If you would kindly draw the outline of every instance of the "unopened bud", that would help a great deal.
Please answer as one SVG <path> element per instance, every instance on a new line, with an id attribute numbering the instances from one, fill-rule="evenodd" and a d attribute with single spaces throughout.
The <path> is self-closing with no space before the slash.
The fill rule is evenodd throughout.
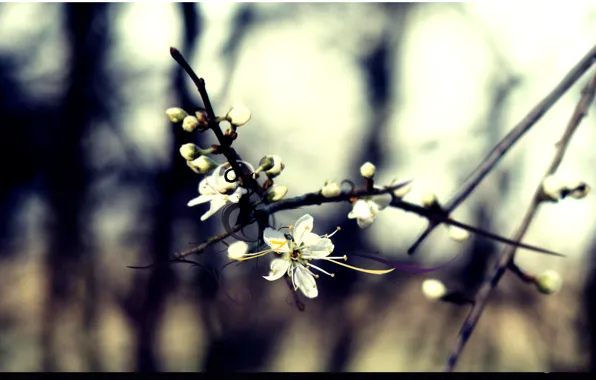
<path id="1" fill-rule="evenodd" d="M 219 165 L 208 156 L 202 155 L 201 156 L 191 161 L 188 161 L 188 165 L 194 171 L 199 174 L 207 174 Z"/>
<path id="2" fill-rule="evenodd" d="M 422 291 L 425 297 L 430 300 L 437 300 L 441 298 L 447 294 L 447 289 L 444 284 L 440 281 L 435 279 L 429 279 L 422 282 Z"/>
<path id="3" fill-rule="evenodd" d="M 242 241 L 238 241 L 233 243 L 228 247 L 227 253 L 228 251 L 228 257 L 231 259 L 237 260 L 241 258 L 247 254 L 249 249 L 248 244 Z"/>
<path id="4" fill-rule="evenodd" d="M 470 235 L 468 231 L 462 228 L 456 226 L 450 225 L 448 227 L 448 234 L 449 238 L 458 242 L 460 242 L 464 241 L 468 239 Z"/>
<path id="5" fill-rule="evenodd" d="M 281 157 L 277 155 L 268 155 L 263 159 L 269 159 L 273 160 L 273 164 L 270 169 L 265 170 L 265 173 L 271 178 L 273 178 L 279 175 L 284 170 L 285 166 L 285 165 L 282 161 Z"/>
<path id="6" fill-rule="evenodd" d="M 172 123 L 177 123 L 183 121 L 183 120 L 188 114 L 182 109 L 177 107 L 173 107 L 166 110 L 166 113 L 169 119 Z"/>
<path id="7" fill-rule="evenodd" d="M 360 168 L 360 173 L 364 178 L 368 179 L 372 178 L 375 174 L 376 168 L 372 163 L 368 162 L 365 162 Z"/>
<path id="8" fill-rule="evenodd" d="M 187 161 L 191 161 L 197 158 L 201 155 L 201 149 L 196 145 L 192 143 L 189 143 L 182 145 L 179 151 L 183 158 L 187 160 Z"/>
<path id="9" fill-rule="evenodd" d="M 435 194 L 431 192 L 428 191 L 423 193 L 421 199 L 421 203 L 423 207 L 430 208 L 438 204 L 438 200 Z"/>
<path id="10" fill-rule="evenodd" d="M 321 191 L 321 194 L 326 198 L 330 198 L 335 197 L 341 194 L 341 189 L 339 185 L 335 182 L 326 182 L 324 186 Z"/>
<path id="11" fill-rule="evenodd" d="M 543 179 L 542 184 L 542 193 L 545 198 L 552 201 L 557 201 L 562 198 L 562 193 L 565 187 L 564 184 L 560 178 L 554 175 L 549 175 Z"/>
<path id="12" fill-rule="evenodd" d="M 535 278 L 534 282 L 540 292 L 546 294 L 553 294 L 559 291 L 562 285 L 562 280 L 560 275 L 555 271 L 551 270 L 547 270 Z"/>
<path id="13" fill-rule="evenodd" d="M 186 131 L 189 132 L 193 132 L 199 125 L 199 121 L 197 117 L 193 116 L 186 116 L 183 120 L 182 128 Z"/>
<path id="14" fill-rule="evenodd" d="M 245 124 L 249 121 L 251 117 L 251 112 L 245 105 L 235 104 L 229 111 L 226 116 L 226 119 L 233 125 L 237 127 Z"/>
<path id="15" fill-rule="evenodd" d="M 271 188 L 270 188 L 266 196 L 268 201 L 272 201 L 273 202 L 281 200 L 287 193 L 289 189 L 285 186 L 281 185 L 275 185 Z"/>

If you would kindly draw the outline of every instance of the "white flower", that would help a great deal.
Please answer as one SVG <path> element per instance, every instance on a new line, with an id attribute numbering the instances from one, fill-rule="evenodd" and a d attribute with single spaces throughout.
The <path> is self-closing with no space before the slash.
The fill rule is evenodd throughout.
<path id="1" fill-rule="evenodd" d="M 538 289 L 541 293 L 548 294 L 553 294 L 559 291 L 562 285 L 562 280 L 560 275 L 555 271 L 551 270 L 547 270 L 535 278 L 535 283 Z"/>
<path id="2" fill-rule="evenodd" d="M 244 256 L 248 253 L 248 248 L 249 250 L 248 244 L 243 241 L 239 241 L 232 243 L 228 248 L 228 257 L 232 259 L 236 259 L 236 260 Z"/>
<path id="3" fill-rule="evenodd" d="M 199 196 L 189 201 L 188 206 L 190 207 L 208 202 L 210 202 L 210 208 L 206 213 L 201 216 L 200 220 L 203 221 L 211 216 L 228 203 L 238 203 L 242 195 L 248 192 L 246 189 L 238 186 L 237 182 L 230 182 L 225 179 L 225 173 L 229 168 L 229 163 L 225 163 L 217 167 L 211 175 L 204 178 L 199 184 Z M 233 175 L 228 174 L 228 179 L 234 179 Z M 241 162 L 244 164 L 252 168 L 249 163 Z M 231 190 L 235 190 L 232 194 L 228 194 Z"/>
<path id="4" fill-rule="evenodd" d="M 275 185 L 267 192 L 266 196 L 268 201 L 273 201 L 273 202 L 281 200 L 287 193 L 289 189 L 285 186 L 281 185 Z"/>
<path id="5" fill-rule="evenodd" d="M 237 127 L 245 124 L 249 121 L 251 117 L 251 113 L 249 109 L 245 106 L 240 104 L 235 104 L 229 111 L 226 116 L 226 119 L 233 125 Z"/>
<path id="6" fill-rule="evenodd" d="M 352 211 L 348 215 L 348 219 L 357 219 L 358 226 L 363 229 L 369 227 L 373 223 L 378 212 L 386 208 L 391 201 L 391 198 L 389 194 L 382 194 L 384 195 L 379 195 L 357 200 L 354 204 Z"/>
<path id="7" fill-rule="evenodd" d="M 173 107 L 166 110 L 166 113 L 170 121 L 174 123 L 177 123 L 183 120 L 188 114 L 182 109 L 177 107 Z"/>
<path id="8" fill-rule="evenodd" d="M 347 260 L 347 256 L 335 257 L 328 256 L 334 251 L 334 246 L 330 238 L 339 228 L 333 234 L 320 236 L 312 232 L 314 219 L 311 215 L 306 214 L 297 220 L 295 227 L 290 228 L 291 233 L 286 234 L 271 228 L 266 228 L 263 234 L 263 239 L 270 248 L 264 251 L 247 254 L 237 260 L 241 261 L 263 256 L 274 251 L 281 257 L 271 260 L 269 276 L 262 276 L 270 282 L 279 279 L 286 274 L 290 277 L 295 290 L 299 289 L 307 298 L 314 298 L 319 294 L 315 278 L 320 277 L 311 271 L 311 268 L 334 278 L 334 275 L 313 264 L 313 260 L 324 260 L 355 270 L 372 274 L 385 274 L 395 270 L 370 270 L 356 267 L 336 261 L 340 259 Z"/>
<path id="9" fill-rule="evenodd" d="M 186 131 L 189 132 L 193 132 L 199 125 L 199 121 L 197 117 L 188 115 L 183 120 L 182 128 Z"/>
<path id="10" fill-rule="evenodd" d="M 430 300 L 437 300 L 441 298 L 447 294 L 447 289 L 443 283 L 438 280 L 434 279 L 426 279 L 422 284 L 422 291 L 425 297 Z"/>
<path id="11" fill-rule="evenodd" d="M 339 185 L 335 182 L 326 182 L 324 186 L 321 191 L 321 194 L 326 198 L 330 198 L 335 197 L 341 194 L 341 189 Z"/>
<path id="12" fill-rule="evenodd" d="M 369 162 L 364 163 L 360 168 L 360 173 L 364 178 L 368 179 L 372 178 L 375 174 L 376 169 L 375 165 Z"/>

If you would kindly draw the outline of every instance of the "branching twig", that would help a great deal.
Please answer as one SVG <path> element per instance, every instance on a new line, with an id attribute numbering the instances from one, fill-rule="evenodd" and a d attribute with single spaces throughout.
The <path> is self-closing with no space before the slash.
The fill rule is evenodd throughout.
<path id="1" fill-rule="evenodd" d="M 231 147 L 232 139 L 223 134 L 206 90 L 205 81 L 203 78 L 199 78 L 183 56 L 176 48 L 170 47 L 170 54 L 187 73 L 190 77 L 197 88 L 205 107 L 207 113 L 209 126 L 216 136 L 220 144 L 219 150 L 226 158 L 239 179 L 244 186 L 261 196 L 266 192 L 253 177 L 245 166 L 241 166 L 247 170 L 241 170 L 238 161 L 241 161 L 241 158 L 235 150 Z"/>
<path id="2" fill-rule="evenodd" d="M 569 71 L 569 72 L 555 88 L 522 119 L 491 151 L 472 173 L 462 188 L 450 201 L 445 204 L 444 208 L 449 214 L 466 199 L 511 147 L 548 111 L 569 88 L 590 68 L 596 59 L 596 45 Z M 408 250 L 408 254 L 413 254 L 417 248 L 439 223 L 431 221 L 427 227 L 415 242 Z"/>
<path id="3" fill-rule="evenodd" d="M 382 189 L 373 189 L 369 191 L 362 189 L 355 190 L 349 193 L 341 194 L 335 197 L 326 198 L 318 192 L 308 193 L 304 195 L 279 201 L 259 208 L 259 210 L 264 212 L 270 215 L 279 211 L 293 209 L 310 205 L 319 205 L 324 203 L 339 202 L 348 200 L 352 198 L 389 193 L 403 186 L 404 182 L 400 184 Z M 439 212 L 397 199 L 393 199 L 390 205 L 393 207 L 408 211 L 427 218 L 431 221 L 435 221 L 459 227 L 476 234 L 490 238 L 500 242 L 532 250 L 538 252 L 559 256 L 565 256 L 559 253 L 508 239 L 457 221 L 450 218 Z"/>
<path id="4" fill-rule="evenodd" d="M 492 289 L 496 286 L 498 282 L 506 270 L 511 264 L 517 247 L 509 246 L 503 252 L 499 260 L 493 273 L 482 285 L 475 298 L 475 303 L 463 324 L 459 332 L 456 345 L 448 359 L 445 371 L 453 371 L 455 367 L 463 349 L 468 341 L 478 321 Z M 586 114 L 589 106 L 593 101 L 596 90 L 596 74 L 583 90 L 583 94 L 569 122 L 561 139 L 556 145 L 556 150 L 555 155 L 545 175 L 546 176 L 554 174 L 561 162 L 571 137 Z M 518 241 L 524 236 L 542 200 L 542 180 L 536 190 L 529 208 L 513 240 Z"/>

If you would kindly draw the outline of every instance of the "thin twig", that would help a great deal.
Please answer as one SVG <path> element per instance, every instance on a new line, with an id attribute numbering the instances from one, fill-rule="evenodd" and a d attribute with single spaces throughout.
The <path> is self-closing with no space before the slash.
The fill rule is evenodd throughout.
<path id="1" fill-rule="evenodd" d="M 463 324 L 459 332 L 456 345 L 449 357 L 444 371 L 453 371 L 463 350 L 471 335 L 480 317 L 489 295 L 513 260 L 514 255 L 516 251 L 516 247 L 510 246 L 505 249 L 501 255 L 495 270 L 493 274 L 482 284 L 475 298 L 475 303 Z M 577 105 L 561 139 L 556 145 L 556 151 L 553 159 L 545 175 L 546 176 L 554 174 L 559 166 L 562 160 L 572 135 L 575 131 L 586 114 L 588 109 L 594 98 L 596 91 L 596 76 L 595 74 L 586 87 L 582 91 L 583 95 Z M 542 200 L 542 180 L 536 190 L 529 208 L 513 240 L 518 241 L 524 236 Z"/>
<path id="2" fill-rule="evenodd" d="M 569 71 L 569 72 L 555 88 L 522 119 L 491 151 L 471 174 L 460 191 L 455 195 L 445 205 L 445 209 L 449 214 L 465 200 L 506 153 L 558 100 L 593 64 L 596 59 L 596 45 Z M 434 229 L 439 224 L 431 220 L 427 227 L 415 242 L 408 250 L 408 254 L 413 254 L 417 248 Z"/>
<path id="3" fill-rule="evenodd" d="M 270 215 L 283 210 L 289 210 L 311 205 L 320 205 L 324 203 L 340 202 L 349 200 L 354 198 L 391 193 L 397 189 L 404 186 L 408 182 L 404 182 L 397 185 L 388 187 L 384 189 L 374 189 L 370 190 L 362 189 L 358 189 L 348 193 L 344 193 L 334 197 L 325 197 L 319 192 L 308 193 L 301 196 L 290 198 L 266 205 L 258 208 L 258 210 Z M 515 241 L 477 228 L 452 219 L 440 212 L 430 209 L 395 198 L 391 201 L 390 206 L 425 217 L 430 220 L 455 226 L 476 234 L 490 238 L 503 243 L 512 245 L 542 253 L 558 256 L 565 256 L 560 253 Z"/>

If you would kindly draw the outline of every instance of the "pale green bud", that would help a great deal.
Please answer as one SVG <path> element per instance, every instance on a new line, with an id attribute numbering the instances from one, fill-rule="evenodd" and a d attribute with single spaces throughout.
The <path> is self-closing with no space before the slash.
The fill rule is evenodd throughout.
<path id="1" fill-rule="evenodd" d="M 166 113 L 169 119 L 172 123 L 177 123 L 183 121 L 183 119 L 187 116 L 188 116 L 187 112 L 182 109 L 177 107 L 173 107 L 166 110 Z"/>
<path id="2" fill-rule="evenodd" d="M 289 189 L 285 186 L 281 185 L 274 185 L 268 192 L 266 196 L 268 201 L 272 201 L 273 202 L 281 200 L 287 193 Z"/>
<path id="3" fill-rule="evenodd" d="M 330 198 L 335 197 L 341 194 L 341 189 L 339 185 L 335 182 L 326 182 L 324 186 L 321 191 L 321 194 L 326 198 Z"/>
<path id="4" fill-rule="evenodd" d="M 207 174 L 218 166 L 216 162 L 209 157 L 202 154 L 201 156 L 193 160 L 188 162 L 190 168 L 199 174 Z"/>
<path id="5" fill-rule="evenodd" d="M 367 179 L 371 179 L 375 174 L 376 169 L 375 165 L 369 162 L 365 162 L 360 168 L 360 173 L 363 177 Z"/>
<path id="6" fill-rule="evenodd" d="M 562 285 L 562 278 L 556 271 L 548 270 L 537 276 L 534 281 L 538 289 L 541 293 L 548 294 L 553 294 L 559 291 Z"/>
<path id="7" fill-rule="evenodd" d="M 183 120 L 182 128 L 186 131 L 189 132 L 193 132 L 198 126 L 199 128 L 199 121 L 197 117 L 193 116 L 186 116 Z"/>
<path id="8" fill-rule="evenodd" d="M 191 161 L 197 158 L 201 155 L 201 149 L 196 145 L 192 143 L 189 143 L 182 145 L 179 151 L 183 158 L 187 160 L 187 161 Z"/>

